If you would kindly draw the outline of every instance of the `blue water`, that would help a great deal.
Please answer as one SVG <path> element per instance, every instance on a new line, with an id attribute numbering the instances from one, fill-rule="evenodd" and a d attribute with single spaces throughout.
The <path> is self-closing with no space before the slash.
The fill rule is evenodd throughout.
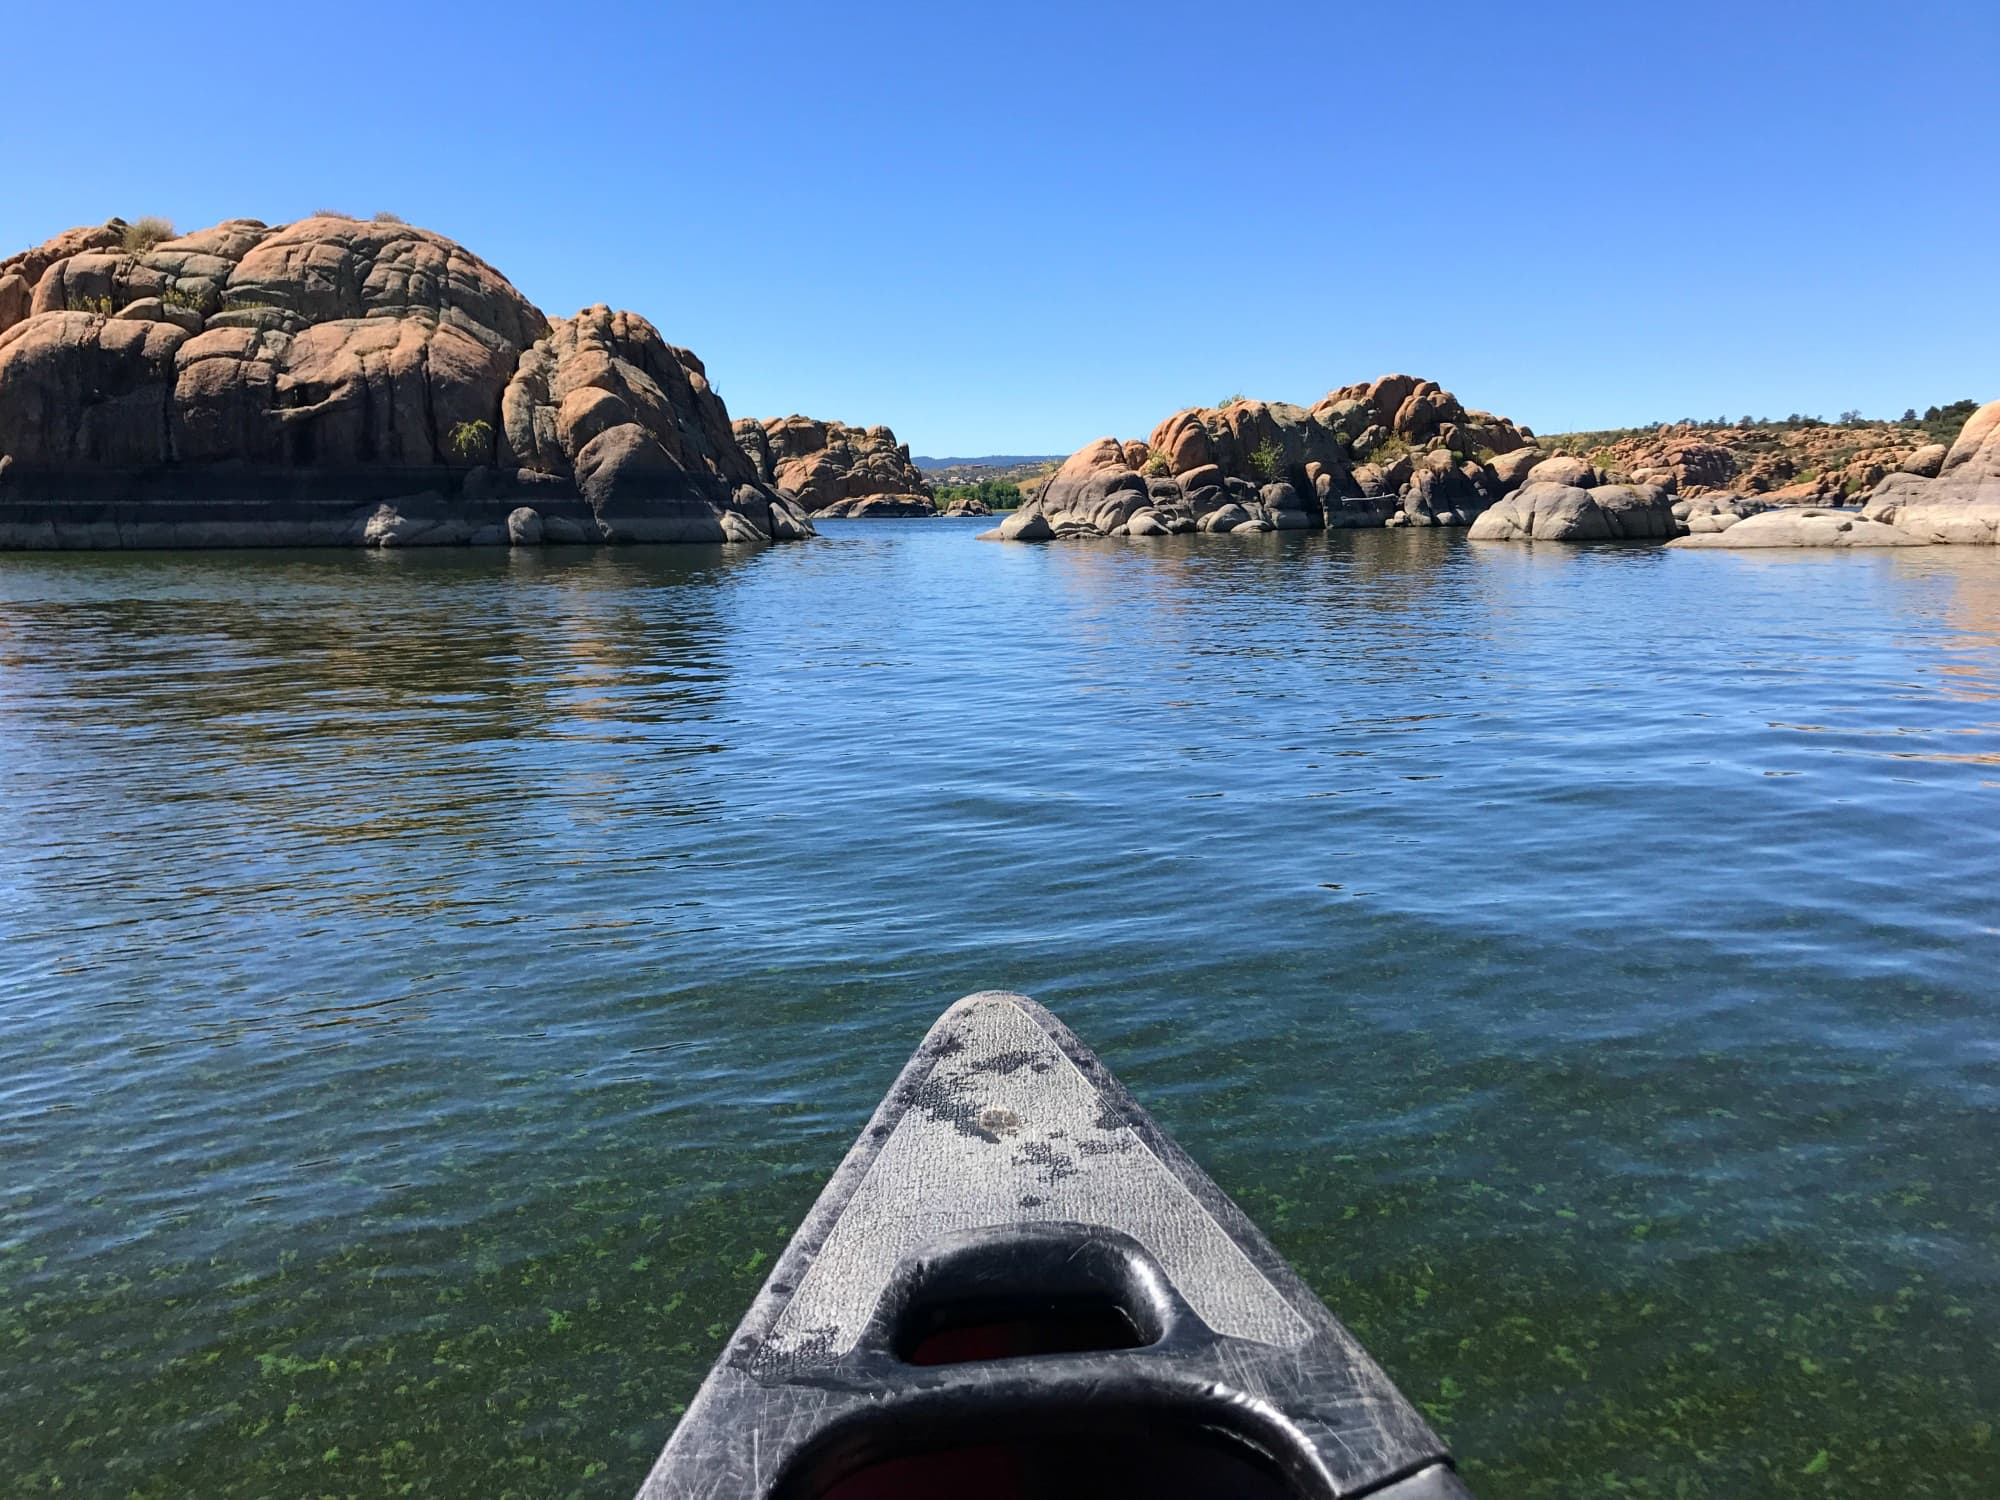
<path id="1" fill-rule="evenodd" d="M 2000 1495 L 2000 556 L 1970 548 L 1831 557 L 1472 545 L 1456 534 L 1367 533 L 1022 546 L 976 544 L 977 522 L 836 522 L 818 543 L 772 549 L 0 556 L 0 1493 L 106 1496 L 627 1496 L 833 1164 L 938 1009 L 973 988 L 1018 987 L 1055 1008 L 1258 1221 L 1453 1443 L 1483 1496 Z"/>

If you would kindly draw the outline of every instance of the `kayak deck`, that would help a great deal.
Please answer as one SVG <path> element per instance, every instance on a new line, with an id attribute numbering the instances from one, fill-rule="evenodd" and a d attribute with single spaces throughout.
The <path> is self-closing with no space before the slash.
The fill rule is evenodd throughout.
<path id="1" fill-rule="evenodd" d="M 655 1465 L 639 1500 L 775 1496 L 790 1500 L 873 1500 L 944 1493 L 957 1500 L 1080 1495 L 1348 1497 L 1432 1500 L 1466 1496 L 1436 1435 L 1247 1219 L 1057 1018 L 1024 996 L 989 991 L 957 1001 L 932 1028 L 793 1239 Z"/>

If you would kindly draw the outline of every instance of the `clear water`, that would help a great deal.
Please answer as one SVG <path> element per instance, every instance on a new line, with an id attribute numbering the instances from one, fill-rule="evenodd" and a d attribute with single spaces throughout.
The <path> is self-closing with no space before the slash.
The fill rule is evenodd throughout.
<path id="1" fill-rule="evenodd" d="M 1649 548 L 1477 548 L 1456 535 L 1371 533 L 1026 547 L 975 544 L 976 522 L 866 522 L 779 550 L 0 557 L 0 1492 L 100 1496 L 629 1496 L 791 1229 L 936 1011 L 975 987 L 1023 988 L 1064 1016 L 1255 1217 L 1446 1434 L 1489 1496 L 1995 1495 L 2000 1476 L 2000 555 L 1947 549 L 1877 557 L 1680 554 Z"/>

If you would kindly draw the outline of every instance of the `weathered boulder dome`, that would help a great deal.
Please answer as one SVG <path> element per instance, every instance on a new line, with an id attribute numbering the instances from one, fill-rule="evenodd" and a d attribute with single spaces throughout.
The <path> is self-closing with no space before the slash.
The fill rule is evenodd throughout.
<path id="1" fill-rule="evenodd" d="M 559 540 L 764 541 L 811 535 L 811 526 L 742 453 L 700 361 L 635 314 L 596 307 L 552 322 L 491 266 L 445 236 L 395 221 L 320 215 L 283 226 L 236 219 L 192 235 L 159 239 L 118 221 L 71 232 L 0 263 L 0 546 L 330 545 Z"/>

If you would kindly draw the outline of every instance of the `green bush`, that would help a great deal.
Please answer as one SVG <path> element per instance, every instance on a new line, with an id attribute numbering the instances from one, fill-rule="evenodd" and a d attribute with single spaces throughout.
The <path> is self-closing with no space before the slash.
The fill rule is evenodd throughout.
<path id="1" fill-rule="evenodd" d="M 970 484 L 943 484 L 935 487 L 934 499 L 941 509 L 958 500 L 973 499 L 980 501 L 995 511 L 1017 509 L 1023 502 L 1023 495 L 1018 485 L 1009 481 L 985 480 Z"/>
<path id="2" fill-rule="evenodd" d="M 1284 468 L 1284 452 L 1275 441 L 1268 440 L 1249 453 L 1248 460 L 1252 475 L 1263 483 L 1273 482 L 1282 477 Z"/>
<path id="3" fill-rule="evenodd" d="M 170 284 L 161 291 L 160 299 L 165 307 L 200 312 L 203 298 L 198 293 L 185 290 L 177 285 Z"/>
<path id="4" fill-rule="evenodd" d="M 407 225 L 409 221 L 392 211 L 382 210 L 377 212 L 371 217 L 374 223 L 386 225 Z"/>
<path id="5" fill-rule="evenodd" d="M 1407 439 L 1391 434 L 1370 451 L 1362 461 L 1386 470 L 1411 452 Z"/>
<path id="6" fill-rule="evenodd" d="M 1247 402 L 1249 398 L 1239 392 L 1228 395 L 1216 403 L 1216 408 L 1224 408 L 1236 404 Z"/>
<path id="7" fill-rule="evenodd" d="M 129 254 L 141 254 L 158 244 L 178 237 L 174 225 L 164 218 L 148 216 L 127 225 L 122 235 L 122 248 Z"/>
<path id="8" fill-rule="evenodd" d="M 1143 472 L 1150 477 L 1168 477 L 1171 473 L 1170 458 L 1164 449 L 1152 448 L 1143 467 Z"/>
<path id="9" fill-rule="evenodd" d="M 449 432 L 447 442 L 452 453 L 463 462 L 470 464 L 481 461 L 490 454 L 494 433 L 493 425 L 483 420 L 459 422 Z"/>
<path id="10" fill-rule="evenodd" d="M 65 310 L 78 311 L 101 317 L 110 317 L 117 309 L 111 296 L 89 296 L 70 294 L 65 292 Z"/>
<path id="11" fill-rule="evenodd" d="M 1926 440 L 1949 445 L 1955 441 L 1965 422 L 1979 407 L 1978 401 L 1967 399 L 1940 406 L 1935 405 L 1926 409 L 1921 419 Z"/>

